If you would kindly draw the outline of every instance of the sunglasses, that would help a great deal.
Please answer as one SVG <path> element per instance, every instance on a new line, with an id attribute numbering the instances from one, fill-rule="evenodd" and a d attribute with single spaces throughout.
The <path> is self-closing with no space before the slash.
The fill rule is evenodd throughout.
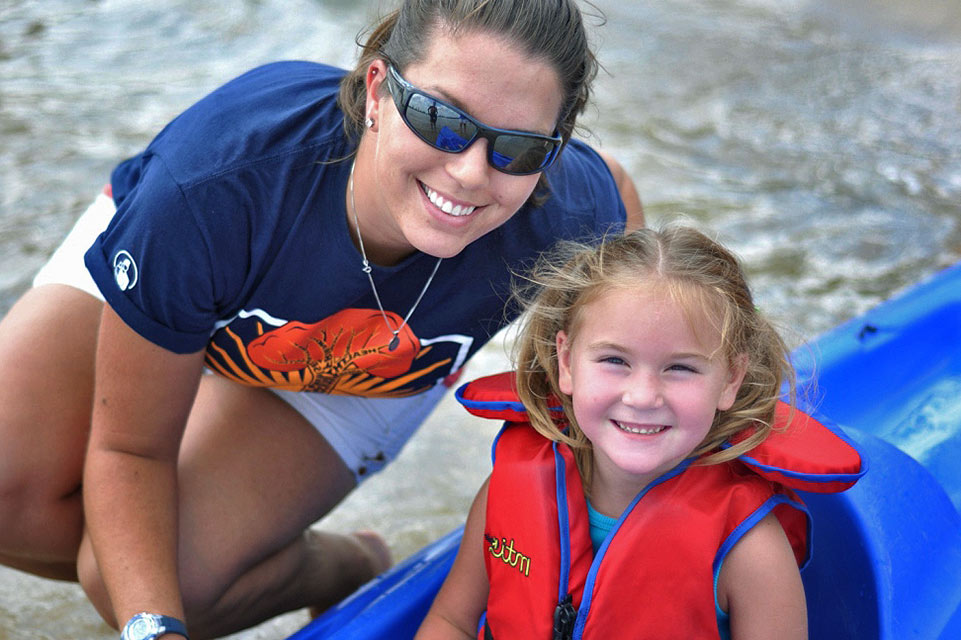
<path id="1" fill-rule="evenodd" d="M 486 126 L 462 110 L 418 89 L 405 80 L 392 65 L 388 65 L 388 83 L 393 100 L 403 120 L 410 130 L 428 144 L 439 150 L 451 153 L 461 153 L 480 137 L 488 141 L 487 162 L 496 170 L 512 175 L 526 175 L 545 170 L 556 158 L 562 143 L 561 135 L 549 136 L 528 132 L 500 129 Z"/>

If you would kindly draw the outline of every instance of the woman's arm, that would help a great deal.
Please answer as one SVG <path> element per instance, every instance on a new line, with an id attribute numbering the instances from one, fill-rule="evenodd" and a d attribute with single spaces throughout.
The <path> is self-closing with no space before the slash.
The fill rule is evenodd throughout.
<path id="1" fill-rule="evenodd" d="M 475 498 L 470 510 L 459 550 L 451 570 L 441 588 L 414 640 L 444 640 L 459 639 L 470 640 L 477 637 L 476 631 L 479 619 L 486 607 L 489 586 L 484 561 L 484 534 L 489 479 L 483 485 Z"/>
<path id="2" fill-rule="evenodd" d="M 154 345 L 128 328 L 110 307 L 105 304 L 99 335 L 93 415 L 83 481 L 86 524 L 100 572 L 106 585 L 117 624 L 121 626 L 134 614 L 143 611 L 184 618 L 177 568 L 177 454 L 202 369 L 204 352 L 180 356 Z"/>
<path id="3" fill-rule="evenodd" d="M 617 160 L 607 152 L 598 150 L 599 154 L 607 165 L 613 176 L 626 210 L 626 231 L 639 229 L 645 227 L 645 221 L 643 209 L 639 194 L 631 177 Z"/>
<path id="4" fill-rule="evenodd" d="M 769 513 L 764 519 L 746 533 L 735 545 L 724 562 L 718 581 L 718 600 L 721 607 L 729 613 L 732 640 L 804 640 L 808 638 L 805 594 L 794 554 L 785 534 L 776 517 Z"/>

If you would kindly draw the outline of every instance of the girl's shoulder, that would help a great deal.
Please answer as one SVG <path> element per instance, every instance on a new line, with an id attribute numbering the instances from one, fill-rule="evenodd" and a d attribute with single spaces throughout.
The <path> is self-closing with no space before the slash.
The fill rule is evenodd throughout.
<path id="1" fill-rule="evenodd" d="M 769 513 L 741 537 L 724 559 L 718 579 L 716 595 L 718 607 L 726 614 L 730 613 L 729 626 L 733 634 L 748 633 L 750 637 L 806 638 L 806 611 L 804 589 L 791 544 L 774 513 Z"/>

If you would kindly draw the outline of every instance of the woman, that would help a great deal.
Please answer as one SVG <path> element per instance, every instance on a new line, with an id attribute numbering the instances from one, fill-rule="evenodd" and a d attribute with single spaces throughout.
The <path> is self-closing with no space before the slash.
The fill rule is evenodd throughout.
<path id="1" fill-rule="evenodd" d="M 79 580 L 107 622 L 127 626 L 126 637 L 209 637 L 227 634 L 293 608 L 332 604 L 390 564 L 386 546 L 373 534 L 343 536 L 307 529 L 361 481 L 389 461 L 439 400 L 448 378 L 511 316 L 503 311 L 510 269 L 530 260 L 557 238 L 595 236 L 623 225 L 642 226 L 641 202 L 623 169 L 569 138 L 596 70 L 577 8 L 569 1 L 408 0 L 375 28 L 353 73 L 309 63 L 279 63 L 254 70 L 220 88 L 173 120 L 141 154 L 120 164 L 111 175 L 111 194 L 100 196 L 0 327 L 1 407 L 0 562 L 38 575 Z M 139 631 L 160 614 L 167 631 Z"/>

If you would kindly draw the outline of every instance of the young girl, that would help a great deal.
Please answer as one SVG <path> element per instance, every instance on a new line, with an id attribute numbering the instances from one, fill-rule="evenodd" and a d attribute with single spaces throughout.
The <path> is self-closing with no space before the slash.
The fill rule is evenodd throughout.
<path id="1" fill-rule="evenodd" d="M 510 419 L 495 445 L 495 467 L 471 508 L 458 558 L 416 638 L 472 638 L 486 609 L 481 638 L 759 638 L 798 639 L 807 637 L 805 597 L 798 566 L 806 560 L 807 517 L 802 504 L 789 487 L 834 492 L 849 487 L 862 471 L 856 450 L 813 420 L 777 401 L 784 381 L 794 384 L 784 341 L 756 309 L 738 261 L 732 254 L 694 229 L 673 227 L 658 232 L 647 229 L 538 263 L 531 281 L 543 288 L 529 305 L 519 340 L 515 393 L 510 374 L 473 382 L 458 393 L 472 413 Z"/>

